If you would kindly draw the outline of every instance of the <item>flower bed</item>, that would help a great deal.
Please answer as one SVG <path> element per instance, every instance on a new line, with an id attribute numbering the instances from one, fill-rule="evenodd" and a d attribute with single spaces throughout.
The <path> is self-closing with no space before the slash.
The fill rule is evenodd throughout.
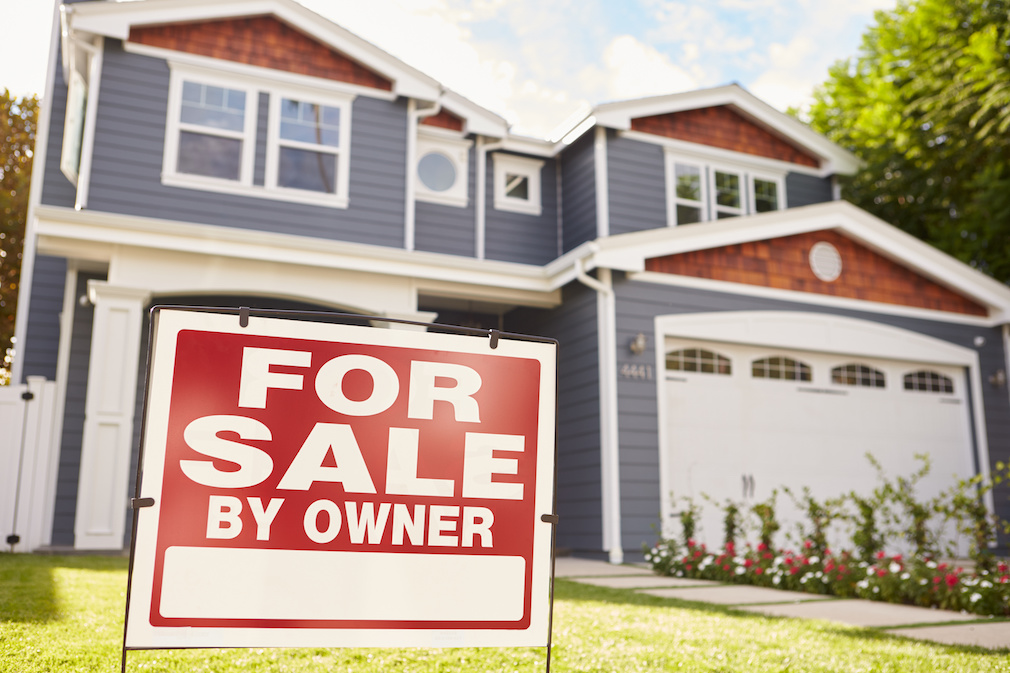
<path id="1" fill-rule="evenodd" d="M 811 542 L 805 542 L 803 552 L 784 550 L 774 551 L 764 544 L 739 550 L 731 543 L 717 553 L 692 540 L 683 545 L 674 540 L 662 540 L 644 554 L 656 573 L 670 576 L 746 584 L 841 597 L 866 599 L 968 612 L 987 616 L 1010 616 L 1010 569 L 1004 561 L 996 564 L 994 571 L 967 572 L 963 569 L 929 559 L 908 558 L 878 552 L 873 563 L 856 560 L 850 552 L 833 553 L 830 549 L 819 555 Z"/>

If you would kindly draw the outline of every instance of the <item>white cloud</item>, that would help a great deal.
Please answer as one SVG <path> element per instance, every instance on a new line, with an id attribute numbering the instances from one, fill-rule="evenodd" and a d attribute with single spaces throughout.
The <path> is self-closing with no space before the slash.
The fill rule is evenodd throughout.
<path id="1" fill-rule="evenodd" d="M 7 87 L 15 97 L 34 93 L 42 95 L 44 89 L 54 8 L 54 0 L 33 0 L 26 2 L 19 0 L 0 0 L 0 16 L 15 17 L 14 25 L 8 25 L 0 42 L 0 89 Z"/>
<path id="2" fill-rule="evenodd" d="M 598 66 L 585 67 L 579 77 L 584 89 L 603 92 L 605 100 L 621 100 L 682 91 L 697 88 L 697 81 L 685 70 L 671 61 L 666 55 L 628 35 L 622 35 L 614 39 L 604 50 L 602 68 Z"/>

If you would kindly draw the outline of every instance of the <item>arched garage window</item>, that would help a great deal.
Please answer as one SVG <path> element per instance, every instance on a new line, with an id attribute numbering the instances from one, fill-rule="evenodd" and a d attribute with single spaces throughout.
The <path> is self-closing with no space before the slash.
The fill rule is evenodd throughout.
<path id="1" fill-rule="evenodd" d="M 906 374 L 903 378 L 905 390 L 910 390 L 944 394 L 953 394 L 953 384 L 951 378 L 937 372 L 929 370 L 921 370 Z"/>
<path id="2" fill-rule="evenodd" d="M 789 357 L 773 356 L 754 360 L 752 364 L 752 378 L 761 378 L 800 381 L 811 381 L 811 369 L 809 365 Z"/>
<path id="3" fill-rule="evenodd" d="M 883 372 L 864 364 L 853 363 L 832 368 L 832 383 L 843 385 L 881 388 L 885 388 L 885 376 Z"/>
<path id="4" fill-rule="evenodd" d="M 675 351 L 668 353 L 666 357 L 666 370 L 671 371 L 695 372 L 722 375 L 731 375 L 731 364 L 729 359 L 717 353 L 705 349 L 689 348 Z"/>

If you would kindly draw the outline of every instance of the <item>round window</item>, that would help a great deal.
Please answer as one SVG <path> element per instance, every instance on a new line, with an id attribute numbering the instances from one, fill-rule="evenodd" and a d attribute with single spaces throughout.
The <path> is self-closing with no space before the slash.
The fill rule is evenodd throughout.
<path id="1" fill-rule="evenodd" d="M 451 159 L 442 153 L 433 151 L 424 155 L 418 163 L 418 176 L 423 185 L 428 189 L 435 192 L 443 192 L 452 188 L 456 181 L 456 168 Z"/>
<path id="2" fill-rule="evenodd" d="M 832 282 L 840 276 L 842 271 L 842 258 L 837 248 L 828 242 L 820 241 L 813 246 L 809 254 L 809 260 L 810 266 L 815 276 L 823 282 Z"/>

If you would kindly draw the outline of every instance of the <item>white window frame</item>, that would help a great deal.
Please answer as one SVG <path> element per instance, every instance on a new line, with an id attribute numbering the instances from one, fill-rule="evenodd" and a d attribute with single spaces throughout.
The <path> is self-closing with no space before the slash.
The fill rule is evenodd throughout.
<path id="1" fill-rule="evenodd" d="M 426 202 L 457 207 L 465 207 L 469 205 L 469 159 L 473 142 L 460 137 L 457 133 L 433 127 L 429 128 L 419 127 L 416 144 L 416 161 L 413 170 L 417 173 L 420 162 L 425 156 L 433 152 L 441 154 L 451 161 L 456 172 L 456 178 L 452 186 L 446 190 L 436 191 L 427 187 L 419 175 L 416 175 L 414 186 L 416 200 Z"/>
<path id="2" fill-rule="evenodd" d="M 227 65 L 220 67 L 209 67 L 202 63 L 169 60 L 170 78 L 162 172 L 162 185 L 283 201 L 347 208 L 349 203 L 350 144 L 351 109 L 357 92 L 316 88 L 310 83 L 282 83 L 260 73 Z M 243 130 L 231 136 L 226 132 L 219 133 L 224 137 L 235 137 L 243 140 L 239 179 L 234 180 L 182 173 L 177 170 L 179 135 L 182 130 L 206 131 L 181 124 L 182 88 L 186 81 L 243 91 L 246 95 Z M 340 143 L 338 150 L 336 192 L 329 194 L 277 186 L 277 163 L 279 156 L 280 102 L 283 97 L 341 108 Z M 253 185 L 260 97 L 261 93 L 268 96 L 268 116 L 266 146 L 266 162 L 263 185 Z"/>
<path id="3" fill-rule="evenodd" d="M 254 167 L 258 100 L 258 91 L 250 83 L 239 81 L 222 74 L 202 69 L 172 67 L 170 78 L 166 132 L 162 179 L 164 183 L 174 186 L 226 192 L 243 191 L 251 187 Z M 177 166 L 179 138 L 182 131 L 192 131 L 210 135 L 205 127 L 189 126 L 181 122 L 182 96 L 183 85 L 186 81 L 245 92 L 245 105 L 243 129 L 239 132 L 216 130 L 211 134 L 242 140 L 239 179 L 235 180 L 178 172 Z"/>
<path id="4" fill-rule="evenodd" d="M 709 203 L 711 220 L 719 220 L 719 213 L 726 213 L 732 216 L 737 217 L 749 214 L 747 208 L 748 201 L 747 190 L 750 181 L 745 172 L 738 169 L 719 165 L 710 165 L 708 169 L 709 183 Z M 716 173 L 736 176 L 739 184 L 739 207 L 724 206 L 718 204 L 718 190 L 716 180 Z"/>
<path id="5" fill-rule="evenodd" d="M 674 159 L 668 163 L 668 177 L 666 181 L 667 201 L 670 205 L 669 212 L 669 222 L 677 225 L 677 206 L 681 205 L 700 209 L 700 222 L 708 221 L 709 216 L 707 167 L 704 163 L 692 160 Z M 699 169 L 699 186 L 701 199 L 697 201 L 676 196 L 676 169 L 677 165 L 693 167 Z"/>
<path id="6" fill-rule="evenodd" d="M 785 180 L 788 169 L 777 170 L 778 167 L 761 160 L 750 162 L 745 159 L 729 158 L 721 155 L 710 155 L 704 152 L 683 151 L 678 148 L 665 147 L 665 185 L 667 197 L 667 216 L 668 226 L 677 226 L 676 207 L 680 204 L 698 207 L 698 203 L 676 197 L 675 174 L 677 164 L 695 166 L 702 171 L 702 222 L 717 221 L 719 212 L 733 213 L 736 217 L 757 214 L 754 181 L 758 179 L 774 183 L 777 191 L 777 210 L 785 210 L 786 197 Z M 716 172 L 728 173 L 740 176 L 741 206 L 739 209 L 716 205 L 717 194 L 715 179 Z"/>
<path id="7" fill-rule="evenodd" d="M 286 200 L 319 205 L 326 205 L 346 208 L 348 204 L 351 111 L 353 96 L 330 93 L 323 93 L 300 88 L 287 88 L 271 87 L 269 91 L 265 178 L 264 187 L 270 194 Z M 338 148 L 280 139 L 281 115 L 281 101 L 285 98 L 340 109 L 339 144 Z M 319 151 L 337 155 L 336 166 L 337 173 L 334 193 L 328 193 L 278 186 L 280 151 L 282 147 Z"/>
<path id="8" fill-rule="evenodd" d="M 492 156 L 494 165 L 494 209 L 538 216 L 542 214 L 541 186 L 541 172 L 545 161 L 513 155 L 495 152 Z M 528 189 L 528 199 L 523 199 L 507 196 L 508 187 L 507 180 L 508 174 L 519 175 L 527 179 Z"/>
<path id="9" fill-rule="evenodd" d="M 750 213 L 759 214 L 756 205 L 756 188 L 755 181 L 759 180 L 772 183 L 776 185 L 776 210 L 784 210 L 785 179 L 783 175 L 768 174 L 758 171 L 749 172 L 747 184 L 749 188 L 748 208 Z"/>

